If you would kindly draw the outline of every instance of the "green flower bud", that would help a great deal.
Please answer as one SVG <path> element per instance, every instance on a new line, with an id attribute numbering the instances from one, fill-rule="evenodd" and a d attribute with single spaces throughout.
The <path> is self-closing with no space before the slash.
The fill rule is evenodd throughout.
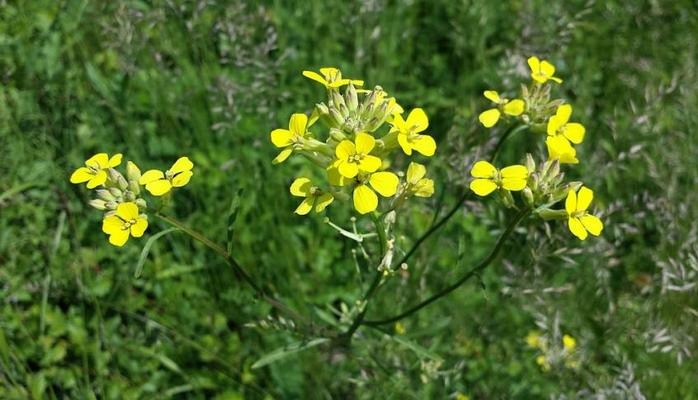
<path id="1" fill-rule="evenodd" d="M 123 195 L 123 191 L 118 188 L 114 188 L 114 187 L 109 189 L 110 194 L 116 199 L 120 199 Z"/>
<path id="2" fill-rule="evenodd" d="M 531 154 L 527 152 L 526 157 L 526 166 L 529 172 L 532 172 L 536 170 L 536 164 Z"/>
<path id="3" fill-rule="evenodd" d="M 525 201 L 527 205 L 532 206 L 534 203 L 534 197 L 532 192 L 530 188 L 527 187 L 522 190 L 522 194 Z"/>
<path id="4" fill-rule="evenodd" d="M 107 209 L 112 210 L 116 210 L 118 203 L 115 201 L 107 201 L 105 205 Z"/>
<path id="5" fill-rule="evenodd" d="M 107 209 L 106 205 L 106 201 L 105 201 L 101 199 L 93 199 L 88 202 L 89 205 L 94 208 L 98 210 L 102 211 Z"/>
<path id="6" fill-rule="evenodd" d="M 345 92 L 345 100 L 349 110 L 351 111 L 355 111 L 357 109 L 358 105 L 358 98 L 355 87 L 352 83 L 349 83 L 349 84 Z"/>
<path id="7" fill-rule="evenodd" d="M 96 189 L 97 196 L 101 199 L 107 201 L 112 201 L 117 199 L 111 194 L 109 190 L 105 189 L 98 189 L 97 191 Z"/>
<path id="8" fill-rule="evenodd" d="M 135 201 L 135 203 L 139 208 L 140 209 L 147 209 L 147 204 L 145 200 L 141 198 L 137 198 Z"/>
<path id="9" fill-rule="evenodd" d="M 345 119 L 340 112 L 335 109 L 336 108 L 331 108 L 330 110 L 330 114 L 332 118 L 334 123 L 331 125 L 335 126 L 339 126 L 337 127 L 344 125 L 345 121 Z"/>
<path id="10" fill-rule="evenodd" d="M 137 182 L 141 177 L 141 171 L 133 162 L 129 161 L 127 163 L 127 176 L 129 181 L 135 181 Z"/>

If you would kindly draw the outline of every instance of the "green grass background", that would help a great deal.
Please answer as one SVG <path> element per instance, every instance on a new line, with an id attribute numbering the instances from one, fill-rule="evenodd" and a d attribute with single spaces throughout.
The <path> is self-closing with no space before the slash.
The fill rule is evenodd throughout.
<path id="1" fill-rule="evenodd" d="M 472 1 L 464 0 L 266 1 L 262 2 L 33 0 L 0 3 L 0 398 L 36 398 L 337 398 L 454 399 L 459 392 L 473 398 L 698 398 L 696 347 L 698 297 L 691 283 L 698 282 L 697 127 L 698 123 L 698 4 L 694 1 Z M 385 335 L 362 328 L 350 349 L 315 347 L 259 369 L 250 368 L 260 357 L 299 338 L 296 333 L 244 327 L 271 314 L 216 256 L 180 234 L 168 234 L 154 245 L 139 279 L 134 272 L 144 240 L 133 240 L 121 250 L 109 246 L 100 229 L 100 213 L 86 206 L 88 191 L 67 182 L 71 171 L 96 152 L 123 153 L 143 169 L 167 167 L 182 154 L 195 161 L 195 176 L 185 190 L 177 191 L 172 213 L 221 243 L 226 239 L 225 214 L 241 189 L 233 252 L 255 279 L 267 283 L 282 298 L 320 323 L 323 311 L 353 303 L 362 292 L 352 255 L 355 243 L 340 236 L 317 216 L 302 218 L 292 214 L 296 201 L 287 192 L 295 175 L 312 170 L 301 158 L 273 167 L 269 131 L 285 125 L 291 112 L 309 112 L 322 98 L 323 89 L 299 75 L 302 70 L 337 65 L 348 75 L 381 85 L 407 108 L 424 107 L 439 148 L 436 157 L 425 161 L 436 180 L 437 196 L 416 202 L 400 217 L 399 245 L 405 248 L 428 227 L 435 212 L 451 206 L 467 180 L 468 167 L 502 131 L 482 129 L 475 118 L 488 104 L 480 93 L 489 88 L 512 93 L 528 78 L 524 59 L 533 54 L 552 60 L 565 82 L 555 93 L 573 103 L 575 118 L 587 126 L 587 138 L 580 151 L 581 164 L 566 173 L 595 189 L 597 206 L 607 225 L 601 238 L 578 243 L 561 224 L 533 220 L 518 231 L 501 258 L 485 275 L 406 321 L 404 335 Z M 372 307 L 371 317 L 389 316 L 444 286 L 489 249 L 509 215 L 493 199 L 471 202 L 411 260 L 407 275 L 390 280 Z M 540 370 L 523 337 L 535 328 L 553 337 L 563 331 L 577 338 L 581 367 Z M 525 151 L 541 150 L 531 136 L 518 136 L 508 142 L 501 162 L 520 162 Z M 333 221 L 349 227 L 347 206 L 337 203 L 328 212 Z M 147 236 L 166 228 L 153 218 Z M 359 218 L 360 229 L 371 225 Z"/>

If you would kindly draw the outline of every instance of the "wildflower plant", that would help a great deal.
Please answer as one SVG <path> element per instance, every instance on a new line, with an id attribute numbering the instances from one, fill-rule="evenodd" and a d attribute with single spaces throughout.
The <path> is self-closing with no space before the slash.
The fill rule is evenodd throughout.
<path id="1" fill-rule="evenodd" d="M 240 279 L 252 288 L 258 297 L 286 316 L 271 325 L 309 336 L 292 348 L 298 349 L 330 342 L 346 346 L 360 327 L 367 326 L 381 330 L 390 324 L 399 332 L 405 330 L 400 321 L 450 293 L 491 265 L 517 226 L 533 214 L 547 220 L 564 220 L 572 234 L 581 240 L 602 234 L 603 222 L 589 211 L 594 193 L 580 182 L 566 180 L 562 165 L 578 163 L 576 147 L 584 141 L 585 127 L 577 122 L 571 122 L 572 107 L 563 100 L 551 98 L 552 87 L 562 83 L 550 61 L 531 57 L 528 61 L 531 71 L 531 84 L 522 86 L 517 97 L 506 97 L 493 90 L 486 90 L 483 95 L 495 105 L 482 112 L 478 118 L 483 127 L 505 126 L 492 155 L 474 163 L 469 171 L 472 179 L 459 200 L 406 250 L 398 241 L 401 216 L 408 214 L 409 206 L 434 195 L 438 188 L 424 165 L 435 155 L 438 146 L 429 128 L 429 118 L 423 108 L 415 107 L 408 112 L 379 85 L 366 89 L 364 80 L 346 78 L 338 68 L 326 67 L 316 71 L 303 71 L 302 75 L 320 85 L 325 97 L 313 106 L 291 114 L 287 127 L 275 128 L 268 134 L 270 145 L 279 151 L 270 162 L 293 173 L 284 162 L 292 157 L 303 158 L 314 170 L 301 176 L 289 174 L 289 195 L 300 200 L 292 211 L 300 217 L 325 213 L 328 207 L 344 207 L 354 214 L 350 221 L 331 221 L 326 215 L 323 220 L 345 237 L 352 239 L 369 264 L 368 272 L 373 274 L 352 306 L 342 303 L 331 326 L 320 327 L 272 295 L 270 288 L 257 282 L 235 259 L 231 242 L 226 248 L 162 212 L 162 205 L 167 203 L 174 192 L 191 182 L 194 165 L 188 157 L 181 157 L 167 170 L 151 169 L 144 173 L 131 161 L 127 162 L 126 177 L 115 169 L 121 164 L 121 155 L 96 154 L 74 172 L 70 179 L 75 184 L 85 183 L 97 196 L 89 204 L 104 212 L 102 229 L 114 246 L 124 246 L 131 237 L 142 237 L 149 226 L 148 215 L 153 215 L 204 245 L 222 257 Z M 504 207 L 516 211 L 493 247 L 482 260 L 441 291 L 391 317 L 368 319 L 369 303 L 393 276 L 408 268 L 408 262 L 422 244 L 452 218 L 471 195 L 483 197 L 495 195 Z M 542 157 L 521 153 L 514 163 L 499 163 L 496 159 L 504 142 L 517 132 L 528 132 L 539 149 L 548 149 Z M 576 345 L 574 339 L 566 336 L 562 341 L 562 354 L 572 354 Z M 143 196 L 147 193 L 160 201 L 160 206 L 152 208 Z M 441 362 L 433 361 L 427 369 L 435 376 Z M 263 322 L 248 324 L 261 329 L 270 326 L 268 317 Z M 539 364 L 547 369 L 551 363 L 545 356 Z"/>

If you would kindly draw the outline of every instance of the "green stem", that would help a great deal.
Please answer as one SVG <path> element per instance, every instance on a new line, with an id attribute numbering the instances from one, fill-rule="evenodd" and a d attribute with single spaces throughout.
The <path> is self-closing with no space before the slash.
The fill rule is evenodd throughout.
<path id="1" fill-rule="evenodd" d="M 221 256 L 234 271 L 236 275 L 244 280 L 257 294 L 261 299 L 269 304 L 273 307 L 302 322 L 307 322 L 306 318 L 296 312 L 282 302 L 267 294 L 265 290 L 255 283 L 254 281 L 239 264 L 232 255 L 227 252 L 223 247 L 212 241 L 202 234 L 188 227 L 174 218 L 156 212 L 156 216 L 169 224 L 177 228 L 195 240 L 203 244 Z"/>
<path id="2" fill-rule="evenodd" d="M 479 273 L 492 263 L 499 253 L 503 245 L 519 223 L 532 212 L 530 208 L 526 208 L 519 213 L 509 224 L 506 229 L 499 238 L 487 257 L 466 273 L 454 283 L 435 294 L 426 300 L 393 317 L 379 320 L 372 320 L 363 322 L 364 325 L 374 326 L 392 323 L 411 315 L 439 299 L 447 295 L 459 287 L 471 278 Z"/>
<path id="3" fill-rule="evenodd" d="M 493 151 L 491 158 L 491 162 L 494 163 L 502 148 L 504 143 L 509 137 L 514 135 L 514 134 L 524 130 L 529 129 L 530 125 L 522 125 L 514 124 L 509 127 L 502 136 L 496 145 Z"/>

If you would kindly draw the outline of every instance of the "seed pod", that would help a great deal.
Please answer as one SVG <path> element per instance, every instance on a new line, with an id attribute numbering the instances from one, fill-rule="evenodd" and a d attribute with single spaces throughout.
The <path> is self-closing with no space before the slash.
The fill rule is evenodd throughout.
<path id="1" fill-rule="evenodd" d="M 542 219 L 547 220 L 558 220 L 567 219 L 568 216 L 565 210 L 554 210 L 546 208 L 536 212 Z"/>

